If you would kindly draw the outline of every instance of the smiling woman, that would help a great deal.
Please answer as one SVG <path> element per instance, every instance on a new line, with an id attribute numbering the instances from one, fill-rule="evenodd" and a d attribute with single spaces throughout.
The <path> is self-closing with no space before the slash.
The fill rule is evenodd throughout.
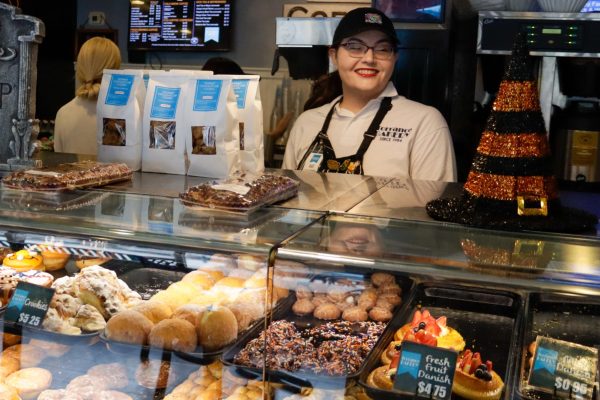
<path id="1" fill-rule="evenodd" d="M 346 14 L 337 27 L 328 53 L 331 62 L 337 70 L 324 79 L 318 81 L 309 102 L 312 108 L 300 115 L 291 131 L 283 162 L 283 168 L 330 172 L 399 177 L 427 180 L 456 181 L 455 161 L 450 134 L 445 120 L 436 109 L 409 100 L 399 95 L 390 80 L 392 76 L 398 56 L 397 48 L 399 44 L 393 24 L 382 11 L 372 8 L 357 8 Z"/>

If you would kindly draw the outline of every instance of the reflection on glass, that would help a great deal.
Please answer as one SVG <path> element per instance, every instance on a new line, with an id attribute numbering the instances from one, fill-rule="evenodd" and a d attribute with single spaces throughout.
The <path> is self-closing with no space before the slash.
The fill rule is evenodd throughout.
<path id="1" fill-rule="evenodd" d="M 112 195 L 105 199 L 101 201 L 101 214 L 103 215 L 121 217 L 124 215 L 125 205 L 125 196 L 121 195 Z"/>
<path id="2" fill-rule="evenodd" d="M 326 238 L 328 251 L 335 253 L 364 256 L 377 256 L 381 254 L 383 250 L 383 237 L 378 226 L 364 223 L 333 222 L 333 226 L 328 238 Z"/>
<path id="3" fill-rule="evenodd" d="M 538 273 L 544 271 L 550 262 L 552 255 L 550 248 L 543 240 L 537 240 L 517 239 L 510 237 L 501 237 L 495 236 L 487 237 L 479 235 L 480 236 L 464 238 L 460 241 L 463 252 L 467 257 L 471 266 L 484 269 L 488 272 L 492 272 L 504 274 L 509 274 L 517 272 L 533 272 Z M 502 267 L 506 268 L 503 273 L 498 267 Z"/>
<path id="4" fill-rule="evenodd" d="M 151 221 L 169 222 L 169 223 L 173 222 L 173 200 L 169 199 L 151 198 L 149 203 L 148 212 L 148 220 Z"/>

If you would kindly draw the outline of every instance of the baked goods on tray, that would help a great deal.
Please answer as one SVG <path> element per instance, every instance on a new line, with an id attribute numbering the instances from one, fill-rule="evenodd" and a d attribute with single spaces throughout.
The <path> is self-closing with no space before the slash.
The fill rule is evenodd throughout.
<path id="1" fill-rule="evenodd" d="M 165 400 L 211 400 L 220 399 L 243 400 L 255 400 L 272 399 L 272 391 L 270 387 L 267 388 L 268 393 L 264 393 L 264 384 L 262 381 L 250 380 L 232 373 L 230 369 L 224 368 L 220 361 L 216 361 L 208 365 L 203 365 L 193 372 L 181 383 L 174 388 L 165 398 Z"/>
<path id="2" fill-rule="evenodd" d="M 245 254 L 234 256 L 215 253 L 206 264 L 200 265 L 166 288 L 155 293 L 149 300 L 138 303 L 130 309 L 119 312 L 108 321 L 104 334 L 105 338 L 111 341 L 151 347 L 168 351 L 176 351 L 197 358 L 205 358 L 236 341 L 239 335 L 264 316 L 266 310 L 288 296 L 289 291 L 277 281 L 272 292 L 267 283 L 266 259 Z M 272 301 L 269 307 L 265 304 L 268 296 Z"/>
<path id="3" fill-rule="evenodd" d="M 334 320 L 340 318 L 347 321 L 365 321 L 370 320 L 384 322 L 391 320 L 393 309 L 401 304 L 402 289 L 396 282 L 394 275 L 383 272 L 377 272 L 372 275 L 371 279 L 350 279 L 346 278 L 334 280 L 323 278 L 316 278 L 308 286 L 302 285 L 296 287 L 296 300 L 291 310 L 298 316 L 313 316 L 318 319 L 325 320 Z"/>
<path id="4" fill-rule="evenodd" d="M 270 174 L 265 174 L 258 176 L 243 175 L 222 181 L 217 181 L 203 184 L 189 188 L 186 192 L 180 194 L 180 198 L 185 205 L 233 211 L 251 211 L 260 207 L 290 198 L 297 194 L 299 183 L 288 177 Z"/>
<path id="5" fill-rule="evenodd" d="M 9 301 L 19 281 L 21 281 L 45 287 L 50 287 L 54 279 L 54 277 L 49 273 L 37 270 L 31 270 L 20 272 L 10 267 L 0 266 L 0 305 L 5 306 Z"/>
<path id="6" fill-rule="evenodd" d="M 395 332 L 393 339 L 382 353 L 380 359 L 383 365 L 371 371 L 367 379 L 367 384 L 372 387 L 386 390 L 390 390 L 393 386 L 393 380 L 403 341 L 410 341 L 426 345 L 442 347 L 458 351 L 462 351 L 465 346 L 465 342 L 461 335 L 454 329 L 447 325 L 446 317 L 434 318 L 428 310 L 416 310 L 414 314 L 411 322 L 404 325 Z"/>
<path id="7" fill-rule="evenodd" d="M 54 167 L 45 167 L 13 172 L 5 176 L 2 181 L 4 185 L 10 188 L 37 191 L 54 191 L 78 189 L 82 188 L 100 186 L 124 180 L 130 180 L 132 176 L 132 171 L 125 163 L 103 163 L 91 161 L 81 161 L 79 162 L 61 164 Z"/>
<path id="8" fill-rule="evenodd" d="M 132 290 L 121 280 L 117 278 L 115 272 L 99 266 L 91 266 L 82 270 L 74 276 L 65 276 L 54 281 L 51 287 L 56 290 L 42 326 L 46 330 L 64 334 L 75 335 L 86 333 L 96 333 L 104 328 L 108 319 L 120 312 L 130 308 L 141 302 L 141 296 L 136 292 Z"/>
<path id="9" fill-rule="evenodd" d="M 21 272 L 24 271 L 35 270 L 39 270 L 43 271 L 45 269 L 42 260 L 42 256 L 35 252 L 24 249 L 7 255 L 3 260 L 3 266 L 9 267 Z"/>
<path id="10" fill-rule="evenodd" d="M 396 331 L 392 340 L 380 357 L 381 365 L 370 372 L 366 380 L 367 386 L 383 390 L 392 390 L 403 345 L 407 341 L 450 349 L 459 352 L 452 389 L 453 394 L 468 400 L 497 400 L 501 397 L 504 387 L 504 382 L 494 369 L 492 361 L 483 359 L 479 352 L 474 352 L 470 349 L 464 349 L 466 344 L 460 333 L 447 325 L 446 316 L 434 318 L 427 309 L 415 311 L 412 321 Z"/>
<path id="11" fill-rule="evenodd" d="M 471 400 L 498 400 L 502 393 L 504 387 L 504 383 L 502 379 L 493 369 L 493 362 L 488 360 L 484 362 L 479 352 L 473 353 L 471 350 L 467 349 L 458 357 L 455 373 L 452 390 L 456 394 L 463 398 Z"/>
<path id="12" fill-rule="evenodd" d="M 346 321 L 328 322 L 316 327 L 304 330 L 297 328 L 294 323 L 283 320 L 272 322 L 267 330 L 262 332 L 257 338 L 250 340 L 242 350 L 234 356 L 235 364 L 258 368 L 262 368 L 266 352 L 266 367 L 272 370 L 280 370 L 293 372 L 300 371 L 331 376 L 343 376 L 356 373 L 384 330 L 386 324 L 378 322 L 352 322 Z M 265 350 L 265 339 L 268 346 Z"/>
<path id="13" fill-rule="evenodd" d="M 394 338 L 394 344 L 400 344 L 405 340 L 450 349 L 457 351 L 462 351 L 465 346 L 465 341 L 460 334 L 454 329 L 448 326 L 446 317 L 442 316 L 436 319 L 426 309 L 422 311 L 416 310 L 413 316 L 411 323 L 406 324 L 396 331 Z"/>
<path id="14" fill-rule="evenodd" d="M 123 364 L 115 362 L 106 364 L 99 364 L 89 368 L 85 374 L 75 377 L 67 384 L 65 388 L 57 389 L 48 389 L 40 393 L 38 400 L 65 400 L 72 399 L 123 400 L 132 399 L 131 397 L 119 391 L 128 385 L 130 381 L 127 370 Z"/>

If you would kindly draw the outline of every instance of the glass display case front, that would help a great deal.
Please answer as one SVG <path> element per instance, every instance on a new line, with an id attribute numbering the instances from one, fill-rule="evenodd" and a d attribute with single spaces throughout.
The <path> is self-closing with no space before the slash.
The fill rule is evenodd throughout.
<path id="1" fill-rule="evenodd" d="M 498 232 L 432 223 L 403 221 L 369 217 L 331 214 L 304 230 L 278 250 L 272 281 L 290 290 L 294 302 L 286 309 L 272 309 L 268 327 L 258 327 L 224 355 L 224 362 L 246 369 L 255 369 L 265 362 L 265 373 L 269 380 L 286 392 L 284 399 L 371 398 L 376 399 L 425 398 L 489 399 L 594 398 L 598 395 L 598 350 L 600 346 L 600 279 L 600 247 L 597 238 L 523 233 Z M 285 265 L 292 262 L 303 263 L 303 276 L 289 279 L 294 270 Z M 548 361 L 548 353 L 555 355 L 554 364 Z M 554 367 L 543 368 L 545 361 Z"/>
<path id="2" fill-rule="evenodd" d="M 112 399 L 225 398 L 244 388 L 258 395 L 263 386 L 250 383 L 220 362 L 222 353 L 253 327 L 264 324 L 265 313 L 270 309 L 282 307 L 290 299 L 284 294 L 267 306 L 268 279 L 267 268 L 273 247 L 321 217 L 321 213 L 281 209 L 262 209 L 250 214 L 220 213 L 186 207 L 173 198 L 109 192 L 80 191 L 46 194 L 3 189 L 0 193 L 0 243 L 3 247 L 3 264 L 1 268 L 3 345 L 0 360 L 0 399 Z M 184 396 L 174 390 L 184 382 L 189 382 Z"/>
<path id="3" fill-rule="evenodd" d="M 4 248 L 1 272 L 3 345 L 0 361 L 0 399 L 230 399 L 356 399 L 446 398 L 484 399 L 593 398 L 598 395 L 597 361 L 600 342 L 600 241 L 591 237 L 485 231 L 454 225 L 272 207 L 245 214 L 201 210 L 184 206 L 176 198 L 148 195 L 141 189 L 133 192 L 75 191 L 52 195 L 0 189 L 0 245 Z M 344 204 L 346 209 L 390 183 L 356 180 L 354 199 L 324 196 L 323 204 Z M 558 362 L 552 374 L 541 374 L 550 356 L 556 353 Z"/>

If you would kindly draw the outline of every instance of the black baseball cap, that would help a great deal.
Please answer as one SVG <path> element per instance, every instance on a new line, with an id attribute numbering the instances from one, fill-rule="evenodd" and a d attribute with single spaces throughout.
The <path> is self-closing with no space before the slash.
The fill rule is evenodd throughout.
<path id="1" fill-rule="evenodd" d="M 334 33 L 332 46 L 338 46 L 341 42 L 344 39 L 369 30 L 377 30 L 382 32 L 388 36 L 390 40 L 394 45 L 398 45 L 399 43 L 392 21 L 381 11 L 375 8 L 363 7 L 349 11 L 340 21 Z"/>

